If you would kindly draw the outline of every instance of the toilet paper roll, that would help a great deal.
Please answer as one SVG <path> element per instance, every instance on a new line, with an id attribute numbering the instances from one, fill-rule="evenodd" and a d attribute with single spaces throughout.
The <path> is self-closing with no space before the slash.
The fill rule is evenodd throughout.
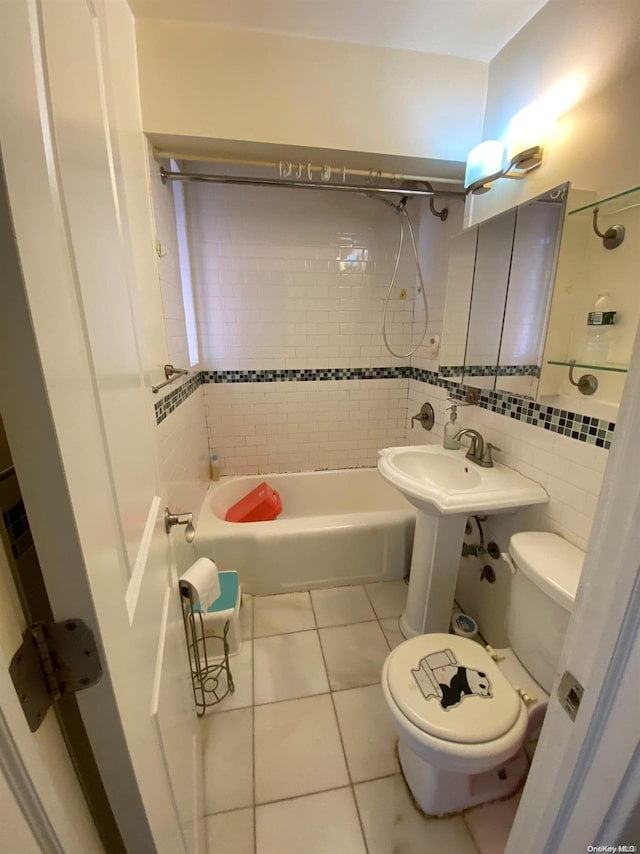
<path id="1" fill-rule="evenodd" d="M 180 578 L 180 588 L 187 588 L 194 603 L 198 602 L 203 611 L 207 611 L 210 605 L 218 599 L 221 593 L 217 567 L 214 562 L 207 558 L 200 558 L 191 565 Z"/>

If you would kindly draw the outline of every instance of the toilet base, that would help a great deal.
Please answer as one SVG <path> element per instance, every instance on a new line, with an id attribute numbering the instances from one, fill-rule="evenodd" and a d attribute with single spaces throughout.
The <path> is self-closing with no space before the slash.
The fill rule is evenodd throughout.
<path id="1" fill-rule="evenodd" d="M 474 775 L 445 771 L 427 763 L 408 746 L 404 739 L 400 738 L 398 746 L 398 753 L 404 777 L 420 809 L 428 816 L 439 816 L 462 812 L 468 808 L 499 799 L 505 798 L 516 792 L 523 782 L 528 770 L 528 761 L 524 750 L 519 750 L 514 757 L 490 771 Z"/>

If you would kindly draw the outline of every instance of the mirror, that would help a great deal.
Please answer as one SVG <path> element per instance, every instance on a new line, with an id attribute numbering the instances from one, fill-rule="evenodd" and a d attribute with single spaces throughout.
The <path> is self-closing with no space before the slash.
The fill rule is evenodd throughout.
<path id="1" fill-rule="evenodd" d="M 538 400 L 548 406 L 597 418 L 602 421 L 615 422 L 640 317 L 640 292 L 635 284 L 640 263 L 640 186 L 595 202 L 591 191 L 570 190 L 565 219 L 539 389 Z M 600 343 L 596 350 L 589 338 L 593 331 L 587 320 L 601 294 L 607 294 L 602 307 L 615 313 L 615 323 L 605 329 L 604 352 Z M 600 232 L 621 224 L 626 232 L 624 241 L 611 251 L 594 231 L 594 212 L 595 208 Z M 568 379 L 572 360 L 575 382 L 585 375 L 596 377 L 598 387 L 593 394 L 585 395 Z"/>
<path id="2" fill-rule="evenodd" d="M 530 397 L 536 397 L 543 360 L 543 353 L 559 252 L 568 186 L 566 185 L 518 207 L 512 253 L 495 388 Z"/>
<path id="3" fill-rule="evenodd" d="M 516 210 L 512 209 L 479 225 L 466 348 L 464 362 L 463 379 L 467 381 L 471 377 L 478 377 L 477 386 L 494 388 L 499 358 L 502 328 L 509 281 L 509 274 L 516 221 Z"/>
<path id="4" fill-rule="evenodd" d="M 562 186 L 463 232 L 452 239 L 445 301 L 440 372 L 442 376 L 488 390 L 497 389 L 531 397 L 536 396 L 552 295 L 568 186 Z"/>

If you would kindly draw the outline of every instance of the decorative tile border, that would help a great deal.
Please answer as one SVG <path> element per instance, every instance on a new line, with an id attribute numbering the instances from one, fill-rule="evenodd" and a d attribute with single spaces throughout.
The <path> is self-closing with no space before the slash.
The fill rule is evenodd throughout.
<path id="1" fill-rule="evenodd" d="M 244 383 L 297 382 L 382 379 L 409 378 L 411 370 L 409 366 L 394 367 L 334 368 L 300 369 L 276 369 L 232 371 L 214 371 L 204 372 L 204 383 Z"/>
<path id="2" fill-rule="evenodd" d="M 546 406 L 528 398 L 508 392 L 496 391 L 481 391 L 477 405 L 488 410 L 570 438 L 603 448 L 609 449 L 615 428 L 615 423 L 568 411 Z M 462 401 L 466 398 L 467 386 L 446 380 L 433 372 L 412 368 L 412 379 L 447 389 L 452 398 Z"/>
<path id="3" fill-rule="evenodd" d="M 154 404 L 156 423 L 160 424 L 202 384 L 300 382 L 354 380 L 393 379 L 403 378 L 412 379 L 446 389 L 452 398 L 463 401 L 466 397 L 467 386 L 450 380 L 440 373 L 408 366 L 393 367 L 288 369 L 279 370 L 275 369 L 236 371 L 205 371 L 196 373 L 176 389 Z M 523 396 L 507 392 L 481 390 L 478 405 L 482 408 L 585 443 L 609 449 L 615 428 L 615 423 L 543 405 Z M 506 366 L 506 369 L 515 368 L 519 370 L 537 366 Z"/>
<path id="4" fill-rule="evenodd" d="M 154 403 L 154 407 L 156 422 L 158 426 L 171 413 L 187 399 L 191 396 L 203 382 L 203 372 L 196 372 L 188 378 L 186 382 L 167 394 L 162 398 Z"/>
<path id="5" fill-rule="evenodd" d="M 439 371 L 439 375 L 446 378 L 465 376 L 530 376 L 539 377 L 541 368 L 537 365 L 471 365 L 461 366 L 457 366 L 442 366 Z"/>

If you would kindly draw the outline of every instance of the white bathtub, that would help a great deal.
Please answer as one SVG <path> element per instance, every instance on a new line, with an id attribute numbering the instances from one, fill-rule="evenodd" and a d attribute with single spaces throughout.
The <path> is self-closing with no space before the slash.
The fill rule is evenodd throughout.
<path id="1" fill-rule="evenodd" d="M 402 578 L 408 573 L 412 546 L 415 511 L 398 492 L 384 482 L 375 468 L 248 476 L 223 478 L 210 486 L 200 513 L 194 545 L 197 556 L 210 556 L 221 570 L 235 570 L 239 572 L 244 591 L 261 595 L 313 588 L 361 583 Z M 283 510 L 278 520 L 252 523 L 232 523 L 224 521 L 226 510 L 263 480 L 268 482 L 281 495 Z"/>

